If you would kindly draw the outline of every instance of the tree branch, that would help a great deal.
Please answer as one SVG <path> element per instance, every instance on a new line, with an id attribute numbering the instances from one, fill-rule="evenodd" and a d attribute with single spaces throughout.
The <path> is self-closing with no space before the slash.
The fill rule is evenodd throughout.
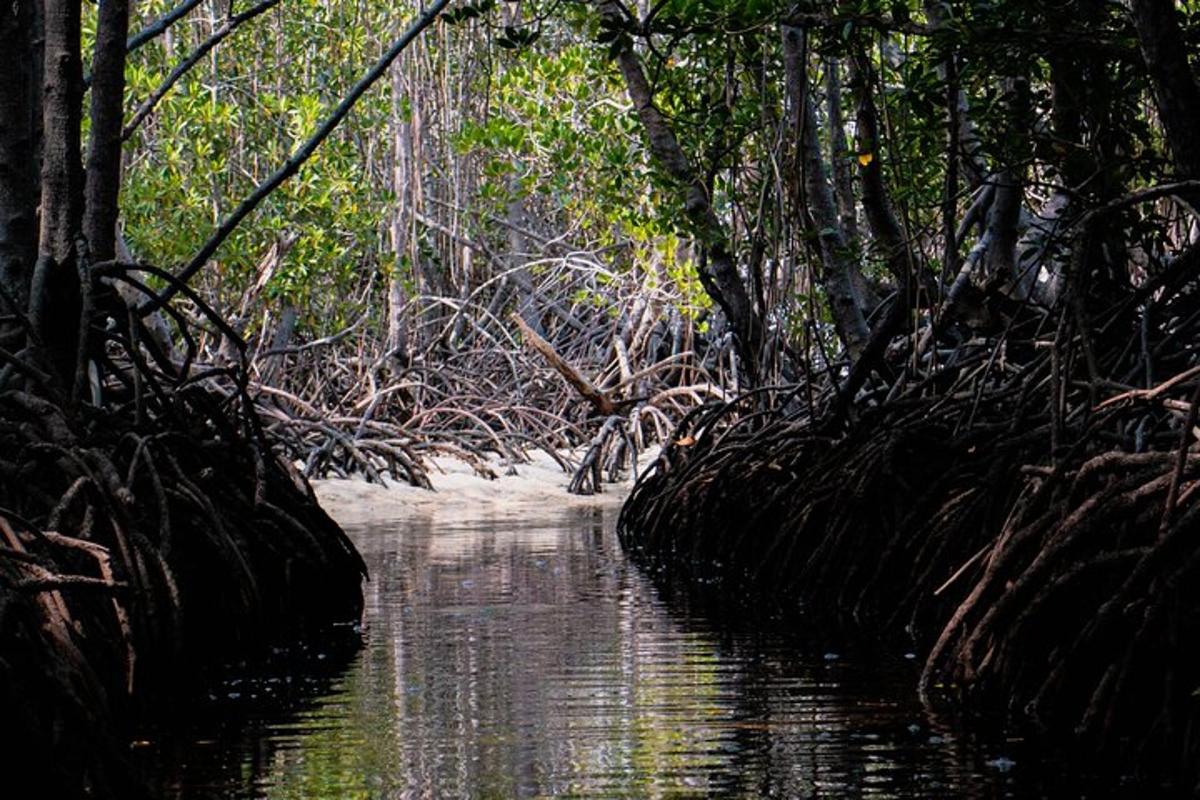
<path id="1" fill-rule="evenodd" d="M 757 371 L 763 330 L 730 249 L 727 232 L 714 211 L 706 188 L 683 151 L 668 120 L 654 104 L 653 91 L 630 44 L 616 52 L 616 61 L 643 128 L 651 153 L 685 192 L 684 211 L 707 253 L 709 266 L 699 277 L 705 288 L 722 309 L 736 332 L 741 354 L 753 381 Z M 614 0 L 596 0 L 602 18 L 622 25 L 629 12 Z"/>
<path id="2" fill-rule="evenodd" d="M 258 16 L 278 4 L 281 0 L 264 0 L 260 3 L 238 14 L 225 19 L 212 35 L 177 66 L 139 107 L 130 121 L 122 131 L 122 141 L 127 140 L 140 125 L 157 104 L 184 75 L 209 52 L 244 23 Z"/>
<path id="3" fill-rule="evenodd" d="M 530 327 L 528 323 L 517 313 L 513 313 L 512 318 L 520 330 L 526 343 L 543 357 L 550 366 L 557 372 L 585 399 L 603 416 L 610 416 L 615 412 L 615 406 L 610 396 L 600 390 L 572 365 L 560 356 L 551 344 Z"/>
<path id="4" fill-rule="evenodd" d="M 126 54 L 131 53 L 140 47 L 163 33 L 173 24 L 201 3 L 204 0 L 186 0 L 167 12 L 154 22 L 148 25 L 127 39 L 125 46 Z"/>

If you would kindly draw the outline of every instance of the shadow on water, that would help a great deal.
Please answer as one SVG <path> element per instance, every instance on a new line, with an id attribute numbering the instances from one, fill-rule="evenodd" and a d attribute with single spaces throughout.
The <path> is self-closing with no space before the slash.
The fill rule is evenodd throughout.
<path id="1" fill-rule="evenodd" d="M 253 663 L 231 663 L 196 678 L 196 683 L 204 688 L 195 696 L 173 697 L 165 707 L 150 710 L 152 718 L 136 735 L 130 747 L 134 765 L 143 773 L 155 797 L 220 798 L 264 796 L 258 779 L 270 766 L 279 750 L 290 746 L 291 740 L 281 733 L 293 724 L 304 730 L 311 715 L 318 714 L 326 698 L 338 692 L 364 642 L 360 626 L 339 626 L 310 641 L 274 648 Z"/>
<path id="2" fill-rule="evenodd" d="M 1018 744 L 998 738 L 956 736 L 927 717 L 914 698 L 915 666 L 904 654 L 838 645 L 833 639 L 779 624 L 739 628 L 661 598 L 649 579 L 626 561 L 612 532 L 613 515 L 595 509 L 553 514 L 540 510 L 452 523 L 430 520 L 369 526 L 351 532 L 373 575 L 366 587 L 365 646 L 349 660 L 316 647 L 251 674 L 230 673 L 217 687 L 205 712 L 187 712 L 187 722 L 135 749 L 164 798 L 364 798 L 581 796 L 620 797 L 712 795 L 742 797 L 976 797 L 1086 796 L 1080 789 L 1047 783 L 1047 771 L 1028 766 Z"/>

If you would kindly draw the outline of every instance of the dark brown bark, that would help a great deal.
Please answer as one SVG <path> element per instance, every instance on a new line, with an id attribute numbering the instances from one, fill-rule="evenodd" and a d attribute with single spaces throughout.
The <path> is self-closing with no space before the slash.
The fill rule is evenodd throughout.
<path id="1" fill-rule="evenodd" d="M 1131 10 L 1144 60 L 1150 77 L 1159 114 L 1179 177 L 1200 177 L 1200 91 L 1188 60 L 1188 49 L 1184 41 L 1174 0 L 1132 0 Z M 1193 194 L 1188 200 L 1194 203 L 1198 198 Z"/>
<path id="2" fill-rule="evenodd" d="M 855 255 L 848 246 L 840 225 L 837 208 L 827 174 L 817 135 L 817 118 L 809 84 L 802 30 L 785 26 L 782 33 L 790 132 L 798 146 L 798 153 L 789 161 L 788 170 L 794 194 L 803 194 L 803 199 L 796 198 L 795 206 L 806 214 L 805 226 L 816 241 L 821 263 L 819 277 L 839 337 L 853 361 L 858 359 L 869 340 L 869 329 L 851 278 Z"/>
<path id="3" fill-rule="evenodd" d="M 81 301 L 78 268 L 81 255 L 75 245 L 82 234 L 83 170 L 80 157 L 82 98 L 82 71 L 80 53 L 80 0 L 44 0 L 44 84 L 42 97 L 43 129 L 41 177 L 41 218 L 38 262 L 33 275 L 30 296 L 30 316 L 40 344 L 64 387 L 76 386 L 79 320 Z"/>
<path id="4" fill-rule="evenodd" d="M 831 58 L 826 60 L 826 101 L 828 110 L 829 142 L 831 172 L 840 225 L 848 247 L 856 257 L 851 266 L 851 279 L 865 314 L 878 306 L 879 298 L 875 289 L 863 274 L 861 261 L 863 249 L 858 223 L 857 206 L 853 183 L 852 159 L 846 135 L 843 111 L 840 66 L 837 60 Z"/>
<path id="5" fill-rule="evenodd" d="M 90 115 L 91 125 L 85 188 L 84 231 L 94 261 L 111 260 L 115 255 L 115 239 L 121 172 L 121 135 L 123 115 L 124 72 L 129 11 L 129 0 L 100 0 L 97 31 L 92 71 Z"/>
<path id="6" fill-rule="evenodd" d="M 888 268 L 909 304 L 919 302 L 912 289 L 924 286 L 926 301 L 932 296 L 934 290 L 932 279 L 920 272 L 920 262 L 909 245 L 909 238 L 893 207 L 884 177 L 878 117 L 874 95 L 874 81 L 865 53 L 857 53 L 853 65 L 854 88 L 858 106 L 857 121 L 858 150 L 861 155 L 862 203 L 874 242 L 882 253 Z"/>
<path id="7" fill-rule="evenodd" d="M 57 265 L 74 265 L 75 238 L 81 233 L 83 172 L 80 157 L 80 130 L 82 95 L 82 72 L 80 56 L 80 0 L 46 0 L 43 105 L 43 159 L 42 164 L 40 253 L 53 259 Z"/>
<path id="8" fill-rule="evenodd" d="M 35 9 L 35 0 L 20 0 L 0 7 L 0 113 L 0 290 L 0 315 L 24 310 L 27 304 L 29 283 L 37 248 L 36 226 L 37 180 L 35 152 L 36 75 L 33 68 Z M 5 301 L 6 296 L 17 307 L 11 309 Z"/>
<path id="9" fill-rule="evenodd" d="M 714 212 L 707 188 L 680 146 L 669 121 L 654 104 L 653 93 L 637 56 L 629 46 L 617 51 L 616 61 L 642 125 L 651 154 L 685 192 L 685 213 L 704 249 L 707 257 L 703 265 L 701 278 L 706 290 L 723 311 L 736 332 L 741 355 L 753 380 L 757 372 L 763 336 L 763 327 L 739 273 L 725 227 Z M 597 0 L 597 5 L 603 17 L 618 24 L 624 19 L 620 6 L 610 0 Z"/>

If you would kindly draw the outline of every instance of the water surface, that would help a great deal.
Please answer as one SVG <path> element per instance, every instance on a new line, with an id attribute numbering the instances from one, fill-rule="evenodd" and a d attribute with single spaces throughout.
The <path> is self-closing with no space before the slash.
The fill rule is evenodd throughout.
<path id="1" fill-rule="evenodd" d="M 646 577 L 624 558 L 612 532 L 613 512 L 593 510 L 484 517 L 468 523 L 382 523 L 350 531 L 372 573 L 366 588 L 365 645 L 346 665 L 315 648 L 300 670 L 294 664 L 252 676 L 233 674 L 213 691 L 211 713 L 167 737 L 139 743 L 165 798 L 686 797 L 1025 797 L 1006 741 L 964 741 L 931 723 L 913 698 L 915 667 L 902 652 L 860 655 L 815 638 L 796 626 L 740 631 L 664 602 Z"/>

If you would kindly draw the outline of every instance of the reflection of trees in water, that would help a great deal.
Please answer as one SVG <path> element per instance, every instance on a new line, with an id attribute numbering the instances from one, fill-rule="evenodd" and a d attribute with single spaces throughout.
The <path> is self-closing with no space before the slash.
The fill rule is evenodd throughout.
<path id="1" fill-rule="evenodd" d="M 309 720 L 327 715 L 331 702 L 336 703 L 362 640 L 356 631 L 346 627 L 331 631 L 319 642 L 276 651 L 251 669 L 231 665 L 211 679 L 203 697 L 179 701 L 177 706 L 159 711 L 162 721 L 137 733 L 131 752 L 135 764 L 143 773 L 154 798 L 261 797 L 261 778 L 286 756 L 280 752 L 294 745 L 294 740 L 280 736 L 281 731 L 307 729 Z"/>
<path id="2" fill-rule="evenodd" d="M 250 725 L 238 736 L 243 787 L 257 781 L 266 797 L 528 796 L 534 794 L 674 795 L 691 791 L 740 796 L 806 796 L 816 788 L 836 794 L 838 786 L 896 790 L 921 780 L 953 777 L 954 764 L 938 761 L 945 753 L 904 730 L 914 710 L 887 702 L 889 687 L 871 686 L 846 663 L 802 657 L 777 634 L 717 632 L 703 620 L 665 607 L 644 577 L 625 562 L 601 512 L 580 510 L 552 522 L 507 517 L 465 526 L 424 523 L 361 532 L 357 537 L 372 572 L 366 591 L 368 646 L 330 694 L 299 714 L 268 726 Z"/>

